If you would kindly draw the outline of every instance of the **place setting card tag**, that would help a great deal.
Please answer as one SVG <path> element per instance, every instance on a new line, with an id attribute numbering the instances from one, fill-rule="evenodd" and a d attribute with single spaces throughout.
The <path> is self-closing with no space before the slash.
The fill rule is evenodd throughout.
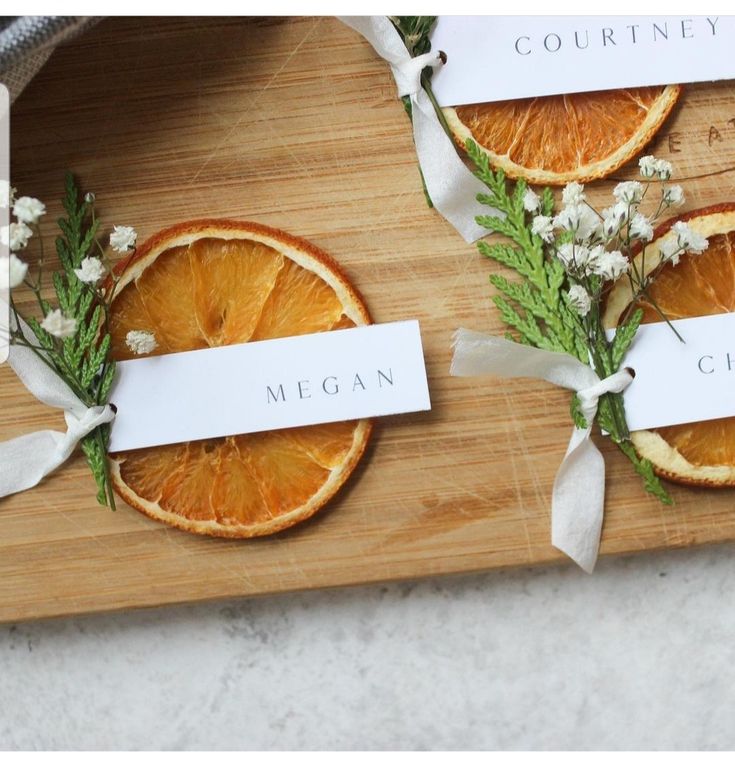
<path id="1" fill-rule="evenodd" d="M 118 362 L 118 374 L 109 400 L 118 410 L 111 429 L 110 452 L 209 438 L 347 420 L 429 410 L 431 406 L 418 321 L 410 320 L 176 353 Z"/>
<path id="2" fill-rule="evenodd" d="M 718 80 L 735 78 L 735 59 L 730 48 L 735 34 L 735 16 L 621 16 L 439 16 L 431 36 L 432 49 L 445 51 L 448 64 L 436 71 L 432 80 L 434 93 L 441 107 L 532 97 L 633 87 Z"/>
<path id="3" fill-rule="evenodd" d="M 641 325 L 622 364 L 635 370 L 635 379 L 623 393 L 628 428 L 632 431 L 735 416 L 735 312 L 670 321 L 684 341 L 680 340 L 666 322 Z"/>

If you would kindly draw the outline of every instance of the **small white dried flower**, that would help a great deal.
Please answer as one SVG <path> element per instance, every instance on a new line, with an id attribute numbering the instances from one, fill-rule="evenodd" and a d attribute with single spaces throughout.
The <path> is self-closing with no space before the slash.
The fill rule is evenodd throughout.
<path id="1" fill-rule="evenodd" d="M 653 178 L 656 174 L 656 161 L 655 157 L 651 155 L 648 155 L 640 158 L 639 163 L 640 173 L 644 178 L 649 179 Z"/>
<path id="2" fill-rule="evenodd" d="M 158 343 L 153 333 L 140 330 L 130 330 L 126 336 L 126 343 L 129 349 L 135 354 L 140 355 L 149 354 L 158 347 Z"/>
<path id="3" fill-rule="evenodd" d="M 684 251 L 684 249 L 675 238 L 668 238 L 659 246 L 659 255 L 662 263 L 667 261 L 671 261 L 672 265 L 677 266 Z"/>
<path id="4" fill-rule="evenodd" d="M 10 223 L 9 228 L 9 247 L 11 251 L 19 251 L 25 248 L 32 235 L 32 229 L 22 221 L 17 223 Z"/>
<path id="5" fill-rule="evenodd" d="M 654 164 L 656 173 L 660 180 L 669 180 L 673 172 L 673 165 L 669 161 L 662 159 L 656 159 Z"/>
<path id="6" fill-rule="evenodd" d="M 84 199 L 86 203 L 91 204 L 95 202 L 96 198 L 96 196 L 94 192 L 87 192 L 84 197 Z"/>
<path id="7" fill-rule="evenodd" d="M 580 285 L 574 285 L 570 287 L 567 295 L 570 306 L 573 308 L 583 317 L 588 314 L 591 306 L 591 300 L 590 296 L 584 288 Z"/>
<path id="8" fill-rule="evenodd" d="M 602 227 L 603 234 L 605 238 L 609 239 L 617 235 L 623 225 L 627 222 L 628 216 L 628 205 L 623 202 L 618 202 L 613 206 L 603 210 L 602 215 L 603 216 Z"/>
<path id="9" fill-rule="evenodd" d="M 94 257 L 85 257 L 80 264 L 80 269 L 75 269 L 74 273 L 81 282 L 93 285 L 97 283 L 104 275 L 106 271 L 104 266 L 98 258 Z"/>
<path id="10" fill-rule="evenodd" d="M 633 239 L 638 239 L 646 241 L 650 241 L 653 237 L 654 233 L 652 225 L 648 218 L 640 213 L 636 213 L 633 217 L 630 224 L 630 237 Z"/>
<path id="11" fill-rule="evenodd" d="M 564 187 L 562 194 L 562 203 L 566 206 L 575 206 L 581 204 L 585 201 L 584 187 L 585 186 L 577 182 L 571 182 Z"/>
<path id="12" fill-rule="evenodd" d="M 668 206 L 677 206 L 683 204 L 685 199 L 683 190 L 680 185 L 673 185 L 665 188 L 662 192 L 662 202 Z"/>
<path id="13" fill-rule="evenodd" d="M 525 192 L 523 199 L 523 205 L 525 210 L 529 212 L 534 212 L 538 210 L 540 206 L 540 198 L 532 189 L 528 188 Z"/>
<path id="14" fill-rule="evenodd" d="M 575 247 L 573 243 L 567 242 L 558 247 L 556 254 L 557 258 L 561 261 L 565 268 L 565 269 L 569 270 L 572 265 L 573 267 L 574 259 L 574 253 Z"/>
<path id="15" fill-rule="evenodd" d="M 616 280 L 629 269 L 630 263 L 619 250 L 607 251 L 600 247 L 594 247 L 602 251 L 593 252 L 597 255 L 591 260 L 590 268 L 593 273 L 608 281 L 612 281 Z"/>
<path id="16" fill-rule="evenodd" d="M 631 205 L 635 205 L 640 203 L 643 195 L 644 187 L 639 181 L 626 181 L 617 184 L 612 193 L 618 201 Z"/>
<path id="17" fill-rule="evenodd" d="M 17 199 L 13 206 L 13 213 L 19 221 L 29 224 L 36 224 L 41 216 L 46 213 L 46 206 L 36 198 L 25 196 Z"/>
<path id="18" fill-rule="evenodd" d="M 15 200 L 16 189 L 10 185 L 8 181 L 3 178 L 0 182 L 0 208 L 9 208 L 14 204 Z"/>
<path id="19" fill-rule="evenodd" d="M 538 215 L 533 218 L 531 229 L 533 233 L 541 237 L 546 243 L 550 243 L 554 239 L 553 226 L 553 222 L 551 217 L 543 215 Z"/>
<path id="20" fill-rule="evenodd" d="M 110 236 L 110 244 L 113 249 L 118 252 L 125 253 L 134 247 L 137 239 L 137 234 L 133 227 L 127 226 L 120 226 L 114 225 L 113 232 Z"/>
<path id="21" fill-rule="evenodd" d="M 11 253 L 9 257 L 8 266 L 8 287 L 12 289 L 20 285 L 25 279 L 28 269 L 28 264 L 19 259 L 16 255 Z"/>
<path id="22" fill-rule="evenodd" d="M 43 329 L 53 336 L 60 338 L 67 338 L 72 336 L 76 333 L 77 327 L 77 323 L 75 319 L 65 317 L 59 308 L 49 312 L 40 324 Z"/>
<path id="23" fill-rule="evenodd" d="M 554 219 L 554 226 L 566 230 L 573 231 L 575 240 L 581 242 L 585 242 L 598 235 L 600 228 L 599 220 L 596 214 L 585 204 L 576 204 L 578 205 L 564 207 Z"/>
<path id="24" fill-rule="evenodd" d="M 680 221 L 674 224 L 671 230 L 677 234 L 679 246 L 688 251 L 695 253 L 700 253 L 706 250 L 709 244 L 708 240 L 695 231 L 691 229 L 687 223 Z"/>
<path id="25" fill-rule="evenodd" d="M 561 245 L 556 252 L 557 257 L 562 263 L 567 271 L 575 272 L 585 271 L 591 256 L 591 250 L 586 246 L 569 242 Z"/>

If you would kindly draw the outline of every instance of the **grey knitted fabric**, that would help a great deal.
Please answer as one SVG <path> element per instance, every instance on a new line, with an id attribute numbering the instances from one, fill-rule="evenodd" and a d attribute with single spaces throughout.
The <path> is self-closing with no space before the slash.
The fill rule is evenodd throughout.
<path id="1" fill-rule="evenodd" d="M 0 17 L 0 81 L 6 85 L 10 93 L 11 103 L 15 99 L 44 64 L 57 45 L 71 38 L 95 24 L 99 19 L 94 17 L 32 16 L 22 17 Z"/>

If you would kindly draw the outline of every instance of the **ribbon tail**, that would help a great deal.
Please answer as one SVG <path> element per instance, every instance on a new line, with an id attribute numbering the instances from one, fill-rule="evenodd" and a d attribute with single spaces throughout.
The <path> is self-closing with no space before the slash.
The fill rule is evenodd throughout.
<path id="1" fill-rule="evenodd" d="M 564 461 L 557 472 L 552 495 L 552 544 L 572 559 L 587 573 L 592 573 L 597 559 L 604 513 L 605 475 L 604 458 L 590 438 L 590 428 L 574 430 Z"/>
<path id="2" fill-rule="evenodd" d="M 429 195 L 435 207 L 449 223 L 453 225 L 467 243 L 471 243 L 488 234 L 489 230 L 477 224 L 476 217 L 483 211 L 477 200 L 477 194 L 488 192 L 486 186 L 465 166 L 452 141 L 440 123 L 433 105 L 423 89 L 411 97 L 414 137 L 417 154 Z M 501 211 L 487 209 L 489 215 L 504 216 Z"/>
<path id="3" fill-rule="evenodd" d="M 0 444 L 0 498 L 34 487 L 48 474 L 60 465 L 66 458 L 65 450 L 66 436 L 57 431 L 45 430 L 24 435 Z"/>

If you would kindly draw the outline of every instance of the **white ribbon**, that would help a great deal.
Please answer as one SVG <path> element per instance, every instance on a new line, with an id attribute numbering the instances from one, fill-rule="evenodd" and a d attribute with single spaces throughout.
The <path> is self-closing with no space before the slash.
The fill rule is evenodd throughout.
<path id="1" fill-rule="evenodd" d="M 415 145 L 427 190 L 435 208 L 451 223 L 467 242 L 473 242 L 488 234 L 488 230 L 478 225 L 474 219 L 481 211 L 476 198 L 478 193 L 487 193 L 487 188 L 464 164 L 438 118 L 433 106 L 420 81 L 421 71 L 428 66 L 435 68 L 441 65 L 439 52 L 431 52 L 412 59 L 391 21 L 385 16 L 339 17 L 347 25 L 364 36 L 380 56 L 390 63 L 400 97 L 410 95 Z M 501 214 L 495 210 L 486 210 L 483 214 Z"/>
<path id="2" fill-rule="evenodd" d="M 45 404 L 63 410 L 67 426 L 66 433 L 49 430 L 38 431 L 0 443 L 0 497 L 29 489 L 67 460 L 81 439 L 100 425 L 111 422 L 115 415 L 110 405 L 88 407 L 78 399 L 63 380 L 30 348 L 14 344 L 9 347 L 8 362 L 26 388 L 39 400 Z M 20 324 L 27 340 L 36 344 L 35 337 L 25 324 Z"/>
<path id="3" fill-rule="evenodd" d="M 454 337 L 454 354 L 449 374 L 456 376 L 473 376 L 491 374 L 506 377 L 526 377 L 542 379 L 577 392 L 587 427 L 582 429 L 575 427 L 565 456 L 555 478 L 552 497 L 552 544 L 571 558 L 586 572 L 592 573 L 597 558 L 604 510 L 605 478 L 604 459 L 590 437 L 599 398 L 607 392 L 621 392 L 633 381 L 629 370 L 622 370 L 602 380 L 597 375 L 594 370 L 568 354 L 552 352 L 459 328 Z"/>

